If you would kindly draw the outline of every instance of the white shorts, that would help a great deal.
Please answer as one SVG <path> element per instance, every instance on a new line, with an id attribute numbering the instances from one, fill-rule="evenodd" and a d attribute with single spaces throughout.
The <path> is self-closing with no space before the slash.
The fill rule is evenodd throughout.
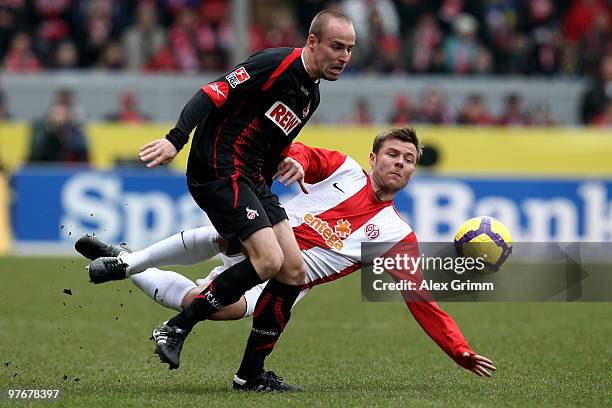
<path id="1" fill-rule="evenodd" d="M 219 275 L 233 265 L 245 259 L 244 255 L 238 255 L 230 257 L 220 254 L 220 258 L 223 260 L 224 264 L 213 269 L 206 278 L 196 280 L 196 284 L 199 286 L 207 286 Z M 246 292 L 244 295 L 247 307 L 243 317 L 249 317 L 253 314 L 258 300 L 267 282 L 257 285 Z M 303 298 L 310 289 L 305 289 L 300 292 L 293 306 Z"/>

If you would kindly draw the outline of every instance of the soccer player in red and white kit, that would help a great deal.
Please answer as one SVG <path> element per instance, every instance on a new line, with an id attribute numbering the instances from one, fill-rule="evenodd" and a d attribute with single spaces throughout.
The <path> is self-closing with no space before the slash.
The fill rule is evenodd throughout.
<path id="1" fill-rule="evenodd" d="M 421 152 L 417 135 L 412 129 L 393 129 L 380 134 L 375 138 L 370 159 L 372 170 L 369 175 L 351 158 L 339 152 L 313 148 L 296 142 L 290 146 L 277 174 L 283 180 L 298 172 L 303 172 L 311 194 L 300 193 L 285 206 L 288 216 L 307 267 L 306 283 L 296 303 L 314 286 L 338 279 L 360 269 L 362 265 L 361 242 L 399 243 L 416 243 L 417 239 L 411 228 L 398 214 L 393 204 L 393 198 L 409 181 Z M 226 269 L 244 257 L 222 257 L 224 265 L 214 269 L 206 279 L 198 280 L 199 288 L 188 279 L 174 272 L 158 270 L 154 267 L 175 264 L 191 264 L 208 259 L 210 251 L 201 252 L 206 247 L 219 251 L 228 245 L 223 239 L 211 232 L 212 226 L 185 231 L 137 252 L 121 254 L 121 258 L 128 266 L 126 276 L 130 276 L 134 283 L 161 305 L 179 310 L 189 305 L 196 296 Z M 432 301 L 406 301 L 407 306 L 415 318 L 427 333 L 455 362 L 478 375 L 487 376 L 496 369 L 490 360 L 473 352 L 454 321 Z M 265 283 L 251 289 L 237 302 L 213 314 L 211 318 L 215 320 L 229 320 L 257 314 L 271 299 L 266 295 L 260 299 Z M 242 377 L 242 366 L 234 378 L 234 387 L 238 389 L 252 389 Z M 277 341 L 280 333 L 273 333 L 270 338 L 268 353 Z M 88 253 L 79 251 L 92 259 L 97 255 L 93 247 Z M 275 325 L 270 331 L 278 330 Z M 281 321 L 277 326 L 284 327 Z"/>

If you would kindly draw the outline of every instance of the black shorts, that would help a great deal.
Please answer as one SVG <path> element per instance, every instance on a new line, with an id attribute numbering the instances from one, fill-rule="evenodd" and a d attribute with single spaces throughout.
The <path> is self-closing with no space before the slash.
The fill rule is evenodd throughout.
<path id="1" fill-rule="evenodd" d="M 272 226 L 288 218 L 276 195 L 272 193 L 270 189 L 265 182 L 241 176 L 233 177 L 224 177 L 212 180 L 188 176 L 187 183 L 190 192 L 197 204 L 205 211 L 213 225 L 222 237 L 226 239 L 229 244 L 228 253 L 238 252 L 241 243 L 255 232 L 261 229 Z"/>

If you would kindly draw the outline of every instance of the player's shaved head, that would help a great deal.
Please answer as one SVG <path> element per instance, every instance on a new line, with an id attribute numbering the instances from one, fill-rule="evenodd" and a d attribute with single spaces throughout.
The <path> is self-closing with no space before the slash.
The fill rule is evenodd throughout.
<path id="1" fill-rule="evenodd" d="M 392 139 L 396 139 L 410 143 L 412 143 L 416 148 L 417 155 L 416 159 L 419 160 L 422 154 L 422 150 L 423 150 L 416 132 L 413 128 L 396 128 L 380 132 L 375 138 L 373 143 L 372 152 L 376 154 L 378 153 L 383 143 L 387 140 Z"/>
<path id="2" fill-rule="evenodd" d="M 339 11 L 335 10 L 323 10 L 316 15 L 313 19 L 310 26 L 309 31 L 309 35 L 311 34 L 315 36 L 317 39 L 321 40 L 325 34 L 326 28 L 331 20 L 337 19 L 342 20 L 352 25 L 352 21 L 346 15 Z"/>

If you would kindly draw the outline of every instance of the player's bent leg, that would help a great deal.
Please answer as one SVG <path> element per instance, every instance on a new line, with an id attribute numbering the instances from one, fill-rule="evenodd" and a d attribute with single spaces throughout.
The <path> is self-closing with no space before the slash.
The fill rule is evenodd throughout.
<path id="1" fill-rule="evenodd" d="M 276 223 L 274 231 L 279 239 L 279 243 L 286 251 L 283 264 L 279 273 L 268 282 L 259 298 L 253 314 L 253 324 L 241 365 L 236 376 L 247 383 L 265 374 L 264 367 L 264 362 L 275 346 L 291 316 L 291 309 L 303 287 L 306 271 L 300 250 L 287 220 Z M 280 281 L 282 276 L 285 281 Z"/>
<path id="2" fill-rule="evenodd" d="M 149 268 L 166 266 L 171 265 L 190 265 L 205 261 L 220 253 L 220 237 L 215 228 L 211 226 L 207 226 L 183 231 L 153 244 L 141 250 L 122 255 L 121 260 L 128 265 L 127 270 L 127 275 L 133 275 Z"/>
<path id="3" fill-rule="evenodd" d="M 304 284 L 306 276 L 306 266 L 291 226 L 287 220 L 283 220 L 272 227 L 276 238 L 282 250 L 284 256 L 284 260 L 279 272 L 275 275 L 275 279 L 283 283 L 291 285 L 300 285 Z"/>
<path id="4" fill-rule="evenodd" d="M 246 316 L 247 310 L 247 303 L 245 298 L 243 295 L 240 300 L 214 313 L 210 316 L 210 320 L 217 321 L 234 320 L 238 320 Z M 182 300 L 181 307 L 184 308 L 190 305 L 196 296 L 198 295 L 208 287 L 206 286 L 197 286 L 186 293 Z"/>
<path id="5" fill-rule="evenodd" d="M 172 271 L 168 271 L 155 268 L 151 268 L 131 277 L 132 282 L 148 296 L 160 305 L 180 312 L 182 310 L 182 303 L 186 295 L 197 289 L 194 282 L 182 275 Z"/>
<path id="6" fill-rule="evenodd" d="M 135 275 L 149 268 L 170 265 L 190 265 L 207 260 L 220 253 L 220 247 L 227 245 L 213 227 L 201 227 L 176 234 L 139 251 L 131 252 L 122 252 L 112 257 L 101 257 L 95 260 L 87 267 L 94 283 L 101 283 L 110 280 L 116 280 Z M 81 243 L 81 247 L 87 246 Z"/>
<path id="7" fill-rule="evenodd" d="M 246 239 L 242 241 L 242 245 L 247 253 L 252 264 L 262 281 L 268 280 L 279 272 L 284 261 L 283 251 L 277 239 L 273 228 L 264 228 L 255 232 Z"/>
<path id="8" fill-rule="evenodd" d="M 169 364 L 170 369 L 178 368 L 180 363 L 180 355 L 185 339 L 196 323 L 209 319 L 216 312 L 238 301 L 245 292 L 256 285 L 263 283 L 260 273 L 265 276 L 276 273 L 282 264 L 283 260 L 282 252 L 271 227 L 263 227 L 250 234 L 243 243 L 253 260 L 248 258 L 232 266 L 225 271 L 211 283 L 207 289 L 195 297 L 191 304 L 180 313 L 158 327 L 153 334 L 153 338 L 156 342 L 156 352 L 162 361 Z M 259 271 L 255 265 L 259 265 Z"/>

